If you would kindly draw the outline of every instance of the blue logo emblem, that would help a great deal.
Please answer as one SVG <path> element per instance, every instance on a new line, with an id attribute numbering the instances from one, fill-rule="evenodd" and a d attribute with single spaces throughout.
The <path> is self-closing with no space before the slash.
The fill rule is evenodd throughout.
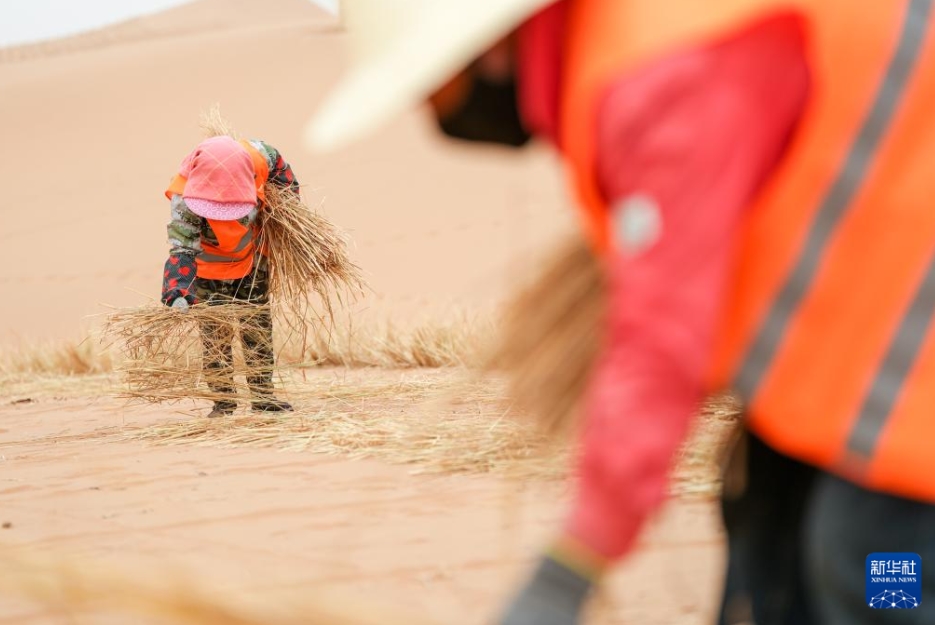
<path id="1" fill-rule="evenodd" d="M 914 553 L 874 553 L 867 556 L 865 564 L 866 574 L 866 602 L 869 608 L 878 609 L 913 609 L 921 605 L 922 573 L 922 564 L 920 556 Z"/>

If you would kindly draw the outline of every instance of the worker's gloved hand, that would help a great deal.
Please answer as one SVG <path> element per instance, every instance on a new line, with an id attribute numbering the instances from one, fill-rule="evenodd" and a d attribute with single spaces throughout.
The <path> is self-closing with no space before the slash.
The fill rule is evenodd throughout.
<path id="1" fill-rule="evenodd" d="M 165 263 L 161 300 L 165 305 L 177 308 L 186 308 L 197 303 L 192 286 L 196 276 L 197 268 L 194 256 L 186 254 L 171 255 Z"/>
<path id="2" fill-rule="evenodd" d="M 513 600 L 499 625 L 576 625 L 579 621 L 579 615 L 592 586 L 592 582 L 588 579 L 550 557 L 544 557 L 527 584 Z"/>

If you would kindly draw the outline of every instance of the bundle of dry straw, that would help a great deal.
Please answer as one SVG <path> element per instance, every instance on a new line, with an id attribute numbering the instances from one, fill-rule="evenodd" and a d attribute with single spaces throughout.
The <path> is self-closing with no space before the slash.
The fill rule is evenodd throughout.
<path id="1" fill-rule="evenodd" d="M 265 189 L 266 205 L 260 216 L 259 248 L 266 250 L 269 263 L 271 296 L 273 300 L 297 313 L 305 312 L 313 290 L 319 297 L 329 322 L 333 322 L 332 296 L 343 305 L 344 295 L 354 299 L 365 291 L 365 283 L 359 267 L 348 258 L 346 236 L 323 216 L 309 209 L 299 195 L 268 183 Z"/>
<path id="2" fill-rule="evenodd" d="M 553 256 L 537 279 L 507 306 L 501 329 L 501 341 L 488 360 L 486 370 L 506 373 L 508 380 L 508 393 L 515 406 L 535 419 L 548 435 L 566 435 L 575 425 L 580 402 L 601 344 L 606 288 L 605 276 L 599 262 L 585 241 L 579 237 L 568 242 Z"/>
<path id="3" fill-rule="evenodd" d="M 341 600 L 333 596 L 315 596 L 314 591 L 304 591 L 301 597 L 293 595 L 269 596 L 248 600 L 236 595 L 213 592 L 175 570 L 150 571 L 144 576 L 138 571 L 120 571 L 63 557 L 38 558 L 19 549 L 4 547 L 0 549 L 0 567 L 4 572 L 0 579 L 0 594 L 46 607 L 50 616 L 66 617 L 68 622 L 96 622 L 102 618 L 120 615 L 120 619 L 106 622 L 158 623 L 212 625 L 407 625 L 427 622 L 410 614 L 405 615 L 356 597 Z"/>
<path id="4" fill-rule="evenodd" d="M 228 328 L 231 336 L 249 320 L 249 307 L 240 304 L 196 305 L 186 311 L 155 304 L 134 308 L 118 310 L 108 316 L 102 333 L 106 341 L 119 346 L 124 355 L 119 367 L 124 376 L 126 385 L 125 397 L 154 402 L 191 398 L 215 400 L 229 399 L 229 393 L 218 393 L 211 389 L 228 385 L 232 394 L 249 394 L 245 380 L 257 372 L 248 364 L 240 353 L 235 351 L 232 370 L 226 371 L 208 369 L 203 366 L 205 362 L 219 361 L 224 357 L 222 344 L 203 341 L 202 332 L 205 327 Z"/>

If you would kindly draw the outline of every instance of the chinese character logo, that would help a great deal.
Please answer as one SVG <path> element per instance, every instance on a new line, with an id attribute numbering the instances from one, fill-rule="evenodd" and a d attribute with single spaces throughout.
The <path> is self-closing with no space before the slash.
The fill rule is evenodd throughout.
<path id="1" fill-rule="evenodd" d="M 874 553 L 867 556 L 866 563 L 866 601 L 869 608 L 878 609 L 914 609 L 921 604 L 922 566 L 921 558 L 916 553 Z"/>

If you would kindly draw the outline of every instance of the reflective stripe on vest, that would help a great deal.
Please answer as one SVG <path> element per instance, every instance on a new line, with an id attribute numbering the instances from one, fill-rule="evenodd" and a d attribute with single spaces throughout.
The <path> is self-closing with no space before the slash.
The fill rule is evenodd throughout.
<path id="1" fill-rule="evenodd" d="M 888 130 L 897 107 L 903 98 L 911 75 L 917 66 L 922 45 L 928 30 L 932 0 L 911 0 L 903 22 L 898 44 L 870 111 L 850 149 L 841 171 L 825 197 L 806 239 L 800 258 L 776 298 L 759 333 L 749 349 L 733 386 L 744 397 L 753 397 L 785 334 L 787 324 L 807 292 L 821 261 L 824 248 L 863 183 L 867 171 L 877 155 L 879 145 Z M 869 458 L 917 351 L 919 338 L 925 335 L 935 306 L 935 265 L 933 265 L 902 325 L 863 403 L 849 440 L 848 448 L 865 458 Z"/>
<path id="2" fill-rule="evenodd" d="M 246 231 L 234 249 L 230 250 L 226 255 L 222 255 L 212 254 L 204 252 L 197 257 L 204 262 L 228 262 L 240 260 L 247 257 L 252 253 L 253 249 L 247 249 L 252 243 L 254 239 L 254 227 L 248 227 Z M 241 254 L 244 250 L 248 250 L 246 254 Z"/>
<path id="3" fill-rule="evenodd" d="M 935 54 L 932 47 L 933 0 L 907 0 L 843 8 L 836 29 L 826 28 L 823 41 L 834 49 L 819 58 L 825 90 L 812 106 L 786 164 L 753 211 L 742 243 L 735 294 L 726 311 L 714 379 L 738 390 L 748 408 L 750 427 L 774 448 L 870 488 L 935 503 L 935 458 L 928 443 L 935 434 L 935 421 L 929 416 L 935 397 L 935 353 L 931 323 L 935 308 L 935 212 L 929 207 L 935 188 L 929 165 L 935 158 L 935 127 L 927 105 L 935 95 Z M 847 53 L 865 58 L 847 63 Z M 872 7 L 870 16 L 858 14 Z"/>
<path id="4" fill-rule="evenodd" d="M 199 277 L 211 279 L 238 279 L 248 275 L 252 268 L 256 251 L 254 239 L 255 224 L 244 225 L 237 221 L 228 221 L 207 219 L 208 224 L 215 236 L 218 245 L 213 245 L 202 239 L 203 252 L 196 257 Z"/>
<path id="5" fill-rule="evenodd" d="M 805 112 L 783 158 L 751 207 L 738 238 L 736 270 L 725 298 L 710 379 L 713 389 L 736 387 L 745 398 L 749 427 L 775 449 L 873 489 L 935 503 L 935 418 L 931 417 L 935 396 L 935 211 L 930 207 L 935 198 L 935 120 L 929 103 L 935 100 L 935 39 L 931 26 L 934 0 L 895 0 L 877 3 L 856 3 L 851 0 L 732 0 L 645 2 L 626 0 L 572 0 L 563 86 L 561 136 L 587 222 L 598 248 L 607 249 L 608 210 L 597 185 L 594 154 L 597 111 L 606 86 L 659 55 L 689 46 L 716 43 L 757 19 L 793 5 L 809 23 L 809 61 L 815 84 Z"/>

